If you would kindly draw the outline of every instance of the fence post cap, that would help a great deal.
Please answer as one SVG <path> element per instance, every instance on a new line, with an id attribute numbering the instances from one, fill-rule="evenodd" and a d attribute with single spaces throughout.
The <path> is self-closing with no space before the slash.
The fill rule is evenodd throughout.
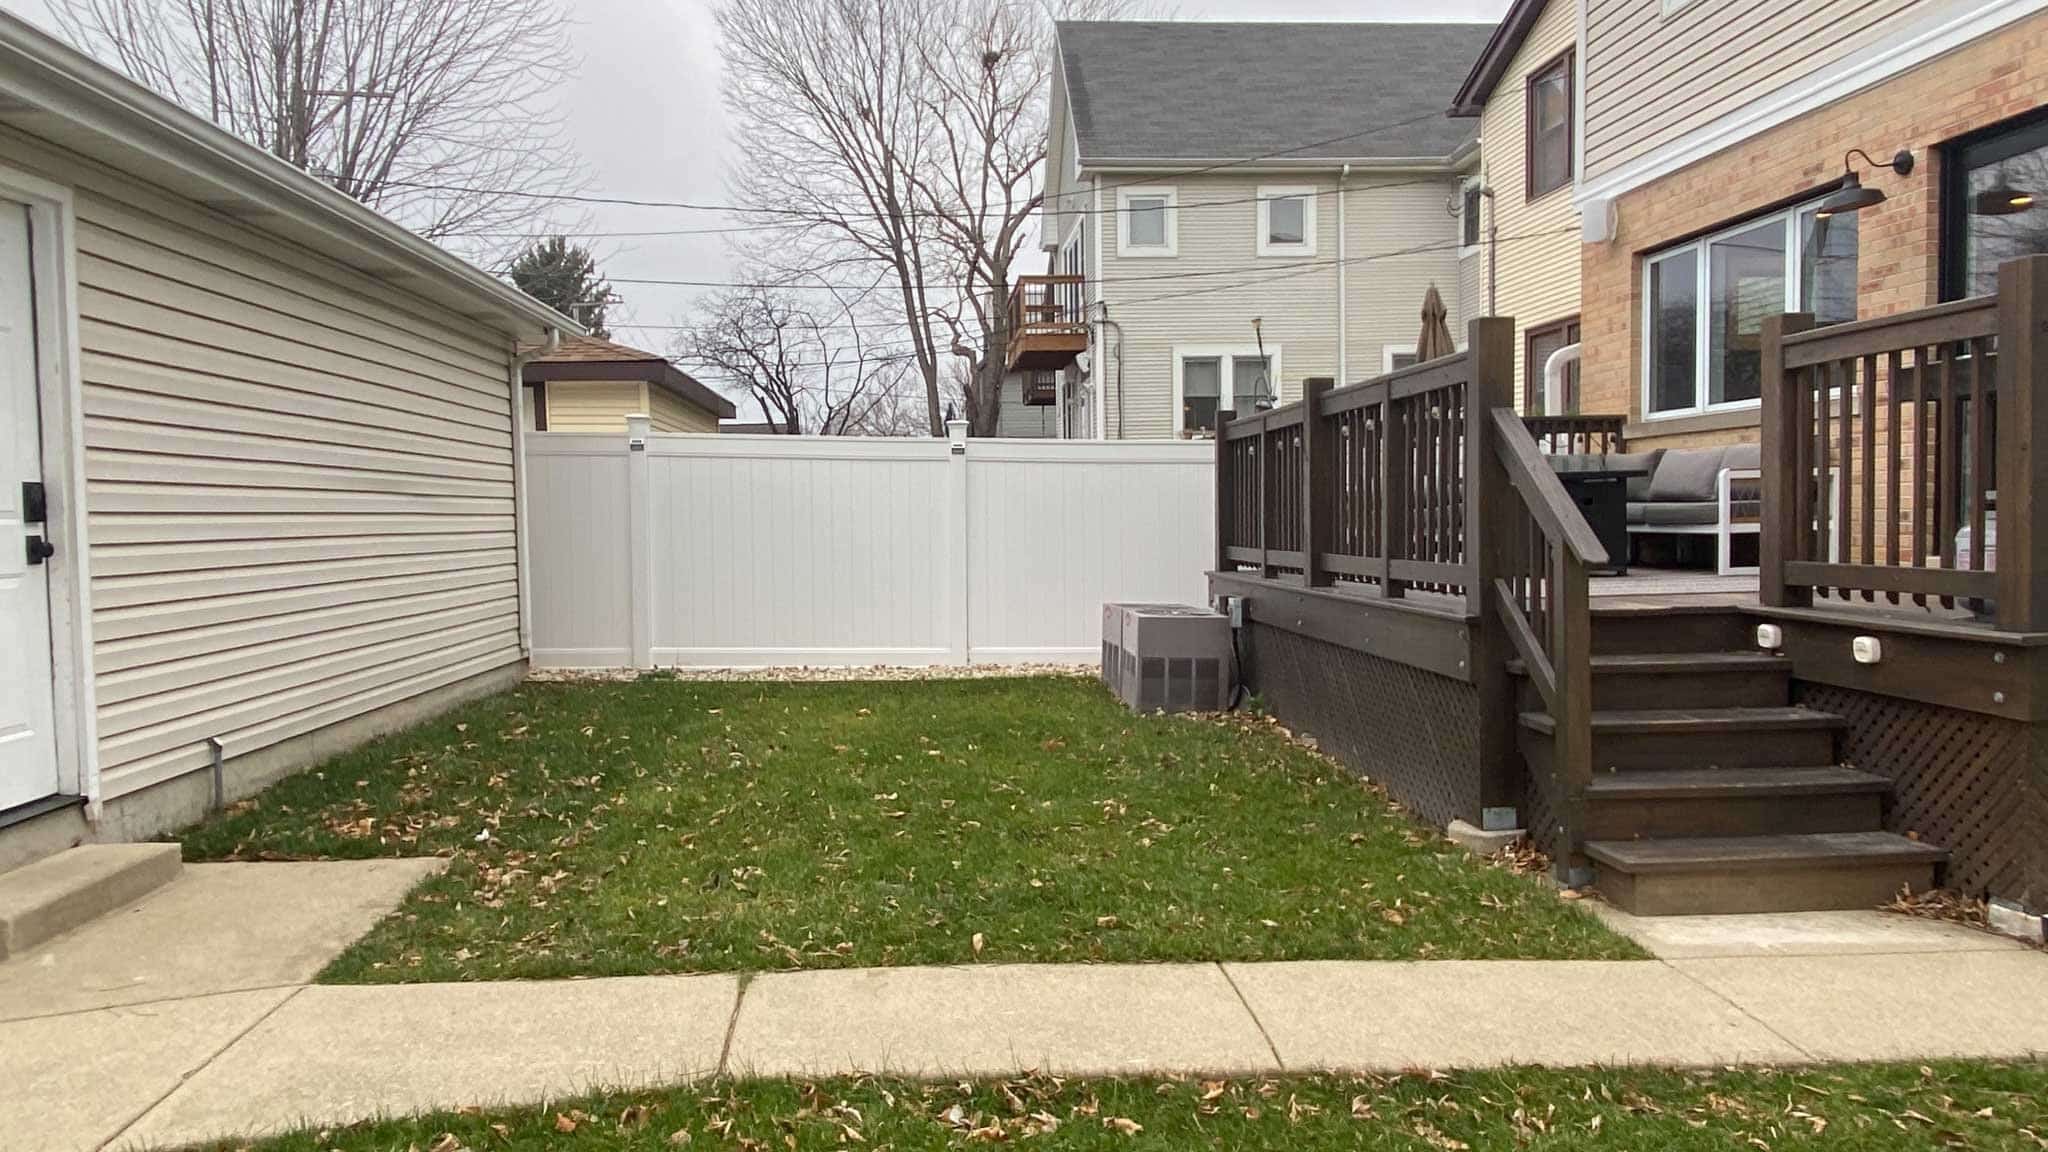
<path id="1" fill-rule="evenodd" d="M 644 447 L 651 432 L 651 415 L 637 414 L 627 414 L 625 418 L 628 443 L 630 447 Z"/>
<path id="2" fill-rule="evenodd" d="M 963 451 L 969 435 L 969 423 L 965 420 L 955 419 L 946 422 L 947 436 L 955 451 Z"/>

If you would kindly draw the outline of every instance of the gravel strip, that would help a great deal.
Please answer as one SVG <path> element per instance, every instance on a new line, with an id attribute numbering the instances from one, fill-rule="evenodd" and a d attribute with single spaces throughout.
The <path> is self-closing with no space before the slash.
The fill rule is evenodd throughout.
<path id="1" fill-rule="evenodd" d="M 1094 677 L 1098 671 L 1094 665 L 1035 663 L 952 666 L 769 667 L 626 669 L 535 669 L 527 677 L 531 682 L 626 682 L 644 678 L 689 681 L 730 682 L 822 682 L 955 680 L 1055 676 L 1064 677 Z"/>

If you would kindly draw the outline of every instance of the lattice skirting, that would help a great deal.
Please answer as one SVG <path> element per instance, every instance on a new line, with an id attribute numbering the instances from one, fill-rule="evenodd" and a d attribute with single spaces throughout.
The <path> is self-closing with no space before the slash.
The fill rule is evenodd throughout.
<path id="1" fill-rule="evenodd" d="M 1382 785 L 1393 798 L 1439 827 L 1458 817 L 1478 825 L 1481 805 L 1478 741 L 1478 698 L 1473 685 L 1281 629 L 1254 624 L 1249 630 L 1246 679 L 1270 711 L 1298 733 L 1315 737 L 1320 748 L 1348 767 Z"/>
<path id="2" fill-rule="evenodd" d="M 1843 758 L 1857 767 L 1890 777 L 1895 785 L 1885 818 L 1888 831 L 1910 833 L 1949 850 L 1948 885 L 1964 892 L 2014 898 L 2037 912 L 2048 906 L 2048 731 L 2010 720 L 1860 691 L 1813 684 L 1799 684 L 1797 694 L 1807 706 L 1843 715 L 1850 723 L 1842 744 Z"/>

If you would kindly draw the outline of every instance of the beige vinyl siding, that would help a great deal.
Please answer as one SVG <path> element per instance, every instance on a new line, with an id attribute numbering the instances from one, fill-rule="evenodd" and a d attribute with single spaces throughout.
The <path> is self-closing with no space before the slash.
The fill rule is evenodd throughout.
<path id="1" fill-rule="evenodd" d="M 1584 107 L 1584 180 L 1591 182 L 1665 144 L 1804 79 L 1820 69 L 1899 34 L 1902 25 L 1945 8 L 1938 0 L 1697 0 L 1666 15 L 1661 0 L 1587 0 L 1586 54 L 1589 60 Z"/>
<path id="2" fill-rule="evenodd" d="M 1105 173 L 1098 238 L 1102 248 L 1102 297 L 1123 335 L 1121 418 L 1113 349 L 1094 368 L 1103 385 L 1104 427 L 1112 439 L 1177 436 L 1179 422 L 1172 402 L 1175 346 L 1255 346 L 1253 318 L 1261 319 L 1265 348 L 1279 354 L 1281 400 L 1298 398 L 1302 379 L 1338 373 L 1337 173 L 1157 179 L 1133 173 Z M 1431 283 L 1439 287 L 1460 340 L 1463 334 L 1455 221 L 1444 209 L 1456 180 L 1405 176 L 1366 179 L 1353 175 L 1346 188 L 1346 272 L 1350 375 L 1358 380 L 1379 374 L 1384 343 L 1412 344 L 1419 332 L 1422 298 Z M 1115 187 L 1154 183 L 1176 188 L 1178 212 L 1177 252 L 1173 257 L 1119 257 Z M 1257 254 L 1257 189 L 1265 184 L 1316 188 L 1316 253 L 1306 257 L 1262 257 Z"/>
<path id="3" fill-rule="evenodd" d="M 652 430 L 664 433 L 716 433 L 719 421 L 716 414 L 686 401 L 662 387 L 650 385 L 647 389 Z"/>
<path id="4" fill-rule="evenodd" d="M 1481 119 L 1484 181 L 1495 191 L 1490 203 L 1501 240 L 1495 270 L 1498 314 L 1516 319 L 1516 403 L 1522 402 L 1528 372 L 1541 373 L 1542 365 L 1525 365 L 1527 331 L 1580 313 L 1580 254 L 1579 222 L 1570 187 L 1557 189 L 1532 202 L 1526 197 L 1526 115 L 1527 77 L 1576 45 L 1576 0 L 1552 0 L 1531 30 L 1484 109 Z"/>
<path id="5" fill-rule="evenodd" d="M 630 414 L 649 414 L 648 389 L 644 383 L 635 381 L 615 382 L 551 381 L 546 384 L 546 408 L 548 432 L 625 432 L 625 417 Z"/>
<path id="6" fill-rule="evenodd" d="M 520 660 L 508 335 L 483 330 L 403 291 L 26 136 L 0 130 L 9 162 L 74 188 L 93 653 L 102 797 L 111 799 L 208 765 L 208 738 L 220 739 L 229 758 Z"/>

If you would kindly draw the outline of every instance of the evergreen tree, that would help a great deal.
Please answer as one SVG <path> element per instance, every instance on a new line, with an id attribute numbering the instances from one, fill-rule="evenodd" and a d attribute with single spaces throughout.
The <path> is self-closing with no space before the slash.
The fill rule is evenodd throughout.
<path id="1" fill-rule="evenodd" d="M 507 273 L 518 288 L 561 313 L 584 324 L 596 337 L 610 338 L 605 323 L 608 306 L 618 298 L 598 272 L 595 260 L 586 248 L 570 243 L 565 237 L 555 236 L 535 243 L 515 257 Z"/>

